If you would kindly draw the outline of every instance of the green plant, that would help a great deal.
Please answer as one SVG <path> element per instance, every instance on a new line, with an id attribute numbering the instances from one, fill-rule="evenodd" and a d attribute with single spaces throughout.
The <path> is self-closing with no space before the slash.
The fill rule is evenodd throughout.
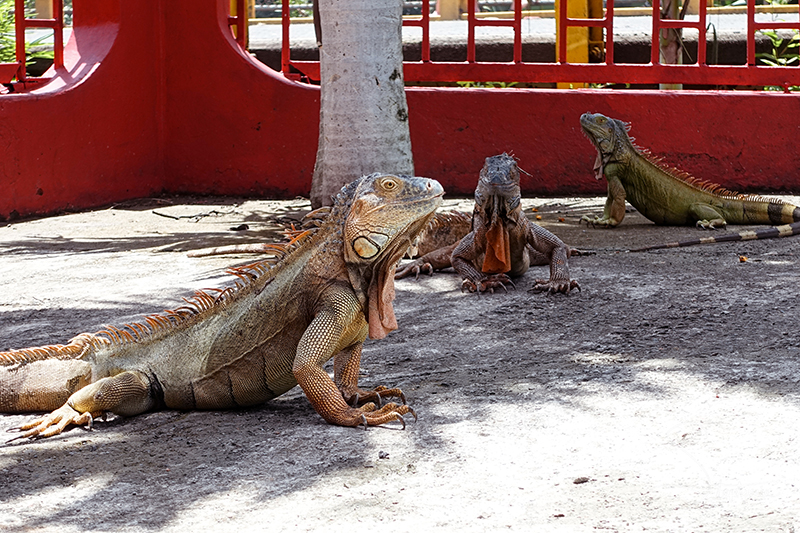
<path id="1" fill-rule="evenodd" d="M 463 81 L 459 81 L 461 82 L 456 82 L 459 87 L 466 88 L 511 88 L 518 84 L 515 82 L 485 82 Z"/>
<path id="2" fill-rule="evenodd" d="M 765 65 L 777 67 L 784 67 L 796 65 L 800 60 L 800 32 L 797 30 L 792 30 L 791 37 L 785 37 L 773 30 L 760 30 L 760 33 L 766 36 L 770 39 L 772 47 L 772 52 L 756 54 L 756 57 Z M 784 87 L 774 86 L 766 86 L 763 90 L 778 91 L 783 91 Z M 787 89 L 790 91 L 796 91 L 800 90 L 800 86 L 792 86 Z"/>
<path id="3" fill-rule="evenodd" d="M 14 6 L 14 0 L 0 0 L 0 62 L 6 63 L 15 61 L 15 36 L 13 6 Z"/>

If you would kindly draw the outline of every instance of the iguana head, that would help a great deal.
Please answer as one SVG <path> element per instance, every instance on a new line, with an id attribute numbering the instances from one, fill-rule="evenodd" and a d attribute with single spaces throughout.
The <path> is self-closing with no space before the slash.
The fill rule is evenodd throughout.
<path id="1" fill-rule="evenodd" d="M 511 271 L 510 243 L 507 224 L 516 222 L 516 216 L 510 216 L 520 209 L 521 194 L 520 189 L 520 172 L 516 160 L 504 152 L 503 154 L 486 158 L 475 193 L 476 210 L 483 219 L 488 228 L 486 234 L 486 252 L 482 268 L 484 273 L 502 273 Z"/>
<path id="2" fill-rule="evenodd" d="M 503 154 L 487 157 L 484 165 L 480 172 L 479 180 L 475 193 L 475 202 L 487 211 L 499 209 L 506 213 L 513 211 L 520 205 L 520 172 L 515 159 L 504 152 Z"/>
<path id="3" fill-rule="evenodd" d="M 365 299 L 370 338 L 382 338 L 397 326 L 392 307 L 394 296 L 394 274 L 397 263 L 428 222 L 441 202 L 444 190 L 436 180 L 418 177 L 375 174 L 366 176 L 344 188 L 342 194 L 349 188 L 349 211 L 346 216 L 343 229 L 344 257 L 351 282 L 360 298 Z"/>
<path id="4" fill-rule="evenodd" d="M 583 131 L 595 146 L 598 152 L 594 167 L 595 178 L 599 180 L 603 176 L 605 164 L 615 162 L 621 162 L 634 151 L 631 140 L 628 135 L 629 124 L 600 114 L 585 113 L 581 116 L 580 121 Z"/>

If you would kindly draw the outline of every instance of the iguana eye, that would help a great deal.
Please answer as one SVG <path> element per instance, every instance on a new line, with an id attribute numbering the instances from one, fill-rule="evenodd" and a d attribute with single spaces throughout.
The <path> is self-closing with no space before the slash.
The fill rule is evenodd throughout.
<path id="1" fill-rule="evenodd" d="M 605 124 L 607 121 L 606 117 L 602 116 L 596 118 L 596 123 L 600 125 Z"/>
<path id="2" fill-rule="evenodd" d="M 380 184 L 383 189 L 387 191 L 392 191 L 399 187 L 399 183 L 396 180 L 388 178 L 383 180 L 382 180 Z"/>

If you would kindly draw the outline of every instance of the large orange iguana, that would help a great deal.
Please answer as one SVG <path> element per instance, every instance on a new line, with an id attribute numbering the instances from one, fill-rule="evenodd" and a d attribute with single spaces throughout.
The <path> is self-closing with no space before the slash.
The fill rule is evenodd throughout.
<path id="1" fill-rule="evenodd" d="M 397 327 L 393 309 L 395 266 L 439 206 L 444 191 L 437 180 L 374 174 L 358 179 L 341 190 L 325 217 L 316 211 L 309 228 L 287 245 L 272 247 L 279 257 L 231 271 L 241 279 L 233 287 L 213 293 L 200 290 L 188 306 L 145 317 L 143 322 L 77 335 L 69 343 L 0 353 L 0 412 L 55 411 L 20 428 L 24 439 L 56 435 L 70 424 L 91 424 L 93 418 L 109 411 L 126 417 L 159 408 L 188 409 L 218 409 L 259 404 L 300 385 L 315 410 L 329 423 L 347 426 L 376 425 L 403 418 L 410 411 L 400 389 L 361 390 L 357 382 L 362 345 L 367 335 L 378 340 Z M 376 408 L 383 397 L 403 398 L 403 405 L 391 403 Z M 334 357 L 334 380 L 321 366 Z"/>
<path id="2" fill-rule="evenodd" d="M 594 169 L 596 178 L 601 179 L 605 174 L 608 184 L 608 196 L 602 216 L 585 216 L 580 220 L 594 226 L 615 227 L 624 219 L 626 200 L 644 216 L 658 225 L 694 225 L 707 230 L 731 224 L 787 224 L 776 231 L 748 232 L 736 236 L 701 239 L 687 243 L 692 244 L 792 235 L 800 232 L 800 208 L 780 201 L 732 192 L 712 183 L 698 180 L 676 170 L 666 168 L 658 159 L 634 145 L 628 134 L 629 124 L 598 114 L 584 113 L 580 119 L 581 127 L 598 151 Z"/>
<path id="3" fill-rule="evenodd" d="M 568 260 L 571 250 L 557 237 L 545 229 L 529 221 L 521 211 L 520 172 L 515 159 L 506 153 L 486 158 L 475 192 L 475 204 L 471 221 L 471 231 L 458 241 L 430 252 L 405 265 L 396 274 L 397 279 L 422 272 L 431 272 L 452 266 L 463 278 L 462 287 L 472 292 L 490 291 L 513 283 L 510 278 L 520 276 L 526 272 L 531 265 L 550 265 L 550 280 L 537 280 L 531 291 L 566 292 L 579 287 L 578 282 L 569 278 Z"/>

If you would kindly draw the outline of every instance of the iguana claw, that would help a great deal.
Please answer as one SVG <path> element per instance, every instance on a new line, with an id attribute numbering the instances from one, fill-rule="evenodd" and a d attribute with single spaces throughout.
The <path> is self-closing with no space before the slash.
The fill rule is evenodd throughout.
<path id="1" fill-rule="evenodd" d="M 714 220 L 698 220 L 696 223 L 696 227 L 706 230 L 710 229 L 713 230 L 726 227 L 725 219 L 716 219 Z"/>
<path id="2" fill-rule="evenodd" d="M 584 215 L 579 221 L 579 226 L 583 222 L 587 222 L 587 227 L 591 225 L 592 228 L 599 227 L 597 226 L 607 229 L 615 227 L 620 223 L 618 221 L 612 218 L 596 216 Z"/>
<path id="3" fill-rule="evenodd" d="M 80 413 L 67 404 L 47 415 L 19 427 L 16 430 L 24 433 L 6 442 L 8 443 L 18 439 L 31 439 L 31 440 L 53 436 L 62 433 L 65 428 L 71 424 L 84 426 L 88 430 L 92 429 L 94 416 L 89 412 Z"/>
<path id="4" fill-rule="evenodd" d="M 353 407 L 363 407 L 369 402 L 376 402 L 378 408 L 382 407 L 384 398 L 390 397 L 399 398 L 405 406 L 406 398 L 401 389 L 397 388 L 390 389 L 384 386 L 379 386 L 372 390 L 368 390 L 358 389 L 354 390 L 350 389 L 343 389 L 341 392 L 346 402 Z"/>
<path id="5" fill-rule="evenodd" d="M 528 292 L 547 292 L 552 294 L 559 293 L 568 294 L 571 290 L 576 289 L 580 292 L 581 290 L 577 280 L 536 280 L 535 285 Z"/>
<path id="6" fill-rule="evenodd" d="M 415 281 L 419 279 L 420 273 L 426 273 L 430 276 L 432 276 L 434 272 L 433 266 L 428 262 L 423 262 L 416 260 L 407 264 L 395 272 L 395 279 L 402 279 L 413 273 L 415 277 Z"/>
<path id="7" fill-rule="evenodd" d="M 412 408 L 408 408 L 408 413 L 406 414 L 410 414 L 413 416 L 415 423 L 418 421 L 418 417 L 416 413 Z M 403 422 L 403 429 L 405 429 L 406 425 L 406 424 L 405 420 L 403 416 L 400 416 L 397 418 Z"/>
<path id="8" fill-rule="evenodd" d="M 374 404 L 369 403 L 360 408 L 361 412 L 357 414 L 355 427 L 363 426 L 377 426 L 395 420 L 400 421 L 403 425 L 404 430 L 406 425 L 403 415 L 410 413 L 417 421 L 417 416 L 414 410 L 406 405 L 400 405 L 393 403 L 388 403 L 378 410 L 374 410 Z"/>
<path id="9" fill-rule="evenodd" d="M 489 292 L 493 294 L 495 288 L 503 288 L 507 293 L 508 291 L 506 284 L 511 285 L 512 288 L 516 289 L 516 286 L 510 278 L 505 274 L 495 274 L 476 281 L 465 278 L 462 282 L 461 289 L 463 293 L 465 288 L 470 292 L 476 292 L 478 293 Z"/>

